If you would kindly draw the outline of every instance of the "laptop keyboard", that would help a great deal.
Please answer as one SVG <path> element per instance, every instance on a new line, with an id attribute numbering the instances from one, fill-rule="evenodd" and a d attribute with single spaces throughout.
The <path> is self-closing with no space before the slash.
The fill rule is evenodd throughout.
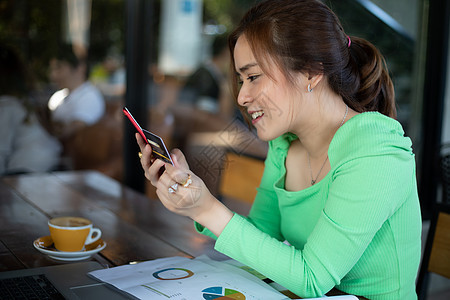
<path id="1" fill-rule="evenodd" d="M 59 293 L 53 285 L 46 277 L 45 275 L 35 275 L 31 276 L 28 276 L 13 278 L 4 279 L 0 280 L 0 299 L 64 299 L 63 295 Z"/>

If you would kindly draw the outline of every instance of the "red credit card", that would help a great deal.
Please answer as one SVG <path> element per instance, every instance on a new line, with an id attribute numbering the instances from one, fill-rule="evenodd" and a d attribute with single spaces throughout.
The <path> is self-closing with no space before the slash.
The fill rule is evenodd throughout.
<path id="1" fill-rule="evenodd" d="M 128 118 L 134 126 L 143 139 L 149 144 L 150 144 L 152 148 L 152 152 L 155 157 L 173 165 L 173 162 L 169 153 L 161 137 L 160 137 L 153 133 L 142 128 L 134 118 L 127 108 L 124 106 L 123 111 Z"/>

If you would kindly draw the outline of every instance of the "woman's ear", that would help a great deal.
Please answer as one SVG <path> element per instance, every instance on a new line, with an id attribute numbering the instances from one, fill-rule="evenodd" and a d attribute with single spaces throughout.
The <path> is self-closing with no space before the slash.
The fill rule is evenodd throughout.
<path id="1" fill-rule="evenodd" d="M 323 78 L 323 73 L 321 73 L 313 76 L 309 76 L 309 82 L 311 90 L 315 88 L 321 81 Z"/>
<path id="2" fill-rule="evenodd" d="M 323 73 L 321 73 L 314 75 L 313 76 L 308 74 L 309 73 L 298 72 L 295 76 L 298 86 L 304 88 L 304 90 L 309 91 L 307 92 L 312 92 L 315 87 L 317 87 L 322 80 L 324 76 L 323 77 Z"/>

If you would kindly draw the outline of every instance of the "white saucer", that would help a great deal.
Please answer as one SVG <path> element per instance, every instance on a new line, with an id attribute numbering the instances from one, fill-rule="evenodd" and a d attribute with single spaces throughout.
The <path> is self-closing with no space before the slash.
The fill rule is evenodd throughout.
<path id="1" fill-rule="evenodd" d="M 95 242 L 91 244 L 86 245 L 84 250 L 76 252 L 68 252 L 60 251 L 54 248 L 53 241 L 51 236 L 45 236 L 37 239 L 33 242 L 34 247 L 39 251 L 47 255 L 52 258 L 57 260 L 70 261 L 75 261 L 82 260 L 90 258 L 93 254 L 97 253 L 102 250 L 106 247 L 106 243 L 101 238 Z"/>

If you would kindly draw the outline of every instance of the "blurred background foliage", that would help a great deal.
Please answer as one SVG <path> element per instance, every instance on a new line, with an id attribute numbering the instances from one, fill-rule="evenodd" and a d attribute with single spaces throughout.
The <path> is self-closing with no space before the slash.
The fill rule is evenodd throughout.
<path id="1" fill-rule="evenodd" d="M 55 0 L 35 1 L 29 0 L 1 0 L 0 5 L 0 39 L 16 46 L 24 54 L 38 82 L 48 83 L 47 72 L 48 61 L 63 38 L 63 0 Z M 390 70 L 393 76 L 399 108 L 399 118 L 401 122 L 409 115 L 409 105 L 412 89 L 412 82 L 411 77 L 414 57 L 415 41 L 410 37 L 394 30 L 384 23 L 354 0 L 326 0 L 325 2 L 335 11 L 340 18 L 346 31 L 350 35 L 360 36 L 367 39 L 377 46 L 385 56 Z M 92 65 L 99 62 L 109 53 L 124 55 L 125 51 L 126 0 L 92 0 L 89 57 Z M 245 11 L 259 1 L 253 0 L 203 0 L 203 24 L 223 25 L 227 32 L 231 31 L 241 18 Z M 157 60 L 159 32 L 161 0 L 153 0 L 153 23 L 152 63 Z"/>
<path id="2" fill-rule="evenodd" d="M 230 30 L 239 22 L 244 13 L 258 1 L 252 0 L 223 0 L 219 1 L 215 0 L 204 0 L 204 21 L 207 22 L 213 20 L 219 24 L 225 25 L 227 29 Z"/>
<path id="3" fill-rule="evenodd" d="M 48 61 L 63 38 L 63 19 L 62 15 L 63 1 L 57 0 L 34 1 L 30 0 L 1 0 L 0 5 L 0 40 L 16 46 L 24 55 L 28 61 L 38 81 L 47 81 L 47 69 Z M 98 62 L 111 52 L 117 54 L 125 54 L 125 21 L 126 0 L 92 0 L 90 43 L 89 57 L 92 62 Z M 238 22 L 242 15 L 256 1 L 252 0 L 203 0 L 204 22 L 224 25 L 228 31 Z M 153 26 L 154 36 L 154 48 L 153 55 L 156 55 L 157 44 L 159 33 L 159 14 L 162 0 L 154 0 Z M 156 61 L 156 56 L 151 59 Z"/>

